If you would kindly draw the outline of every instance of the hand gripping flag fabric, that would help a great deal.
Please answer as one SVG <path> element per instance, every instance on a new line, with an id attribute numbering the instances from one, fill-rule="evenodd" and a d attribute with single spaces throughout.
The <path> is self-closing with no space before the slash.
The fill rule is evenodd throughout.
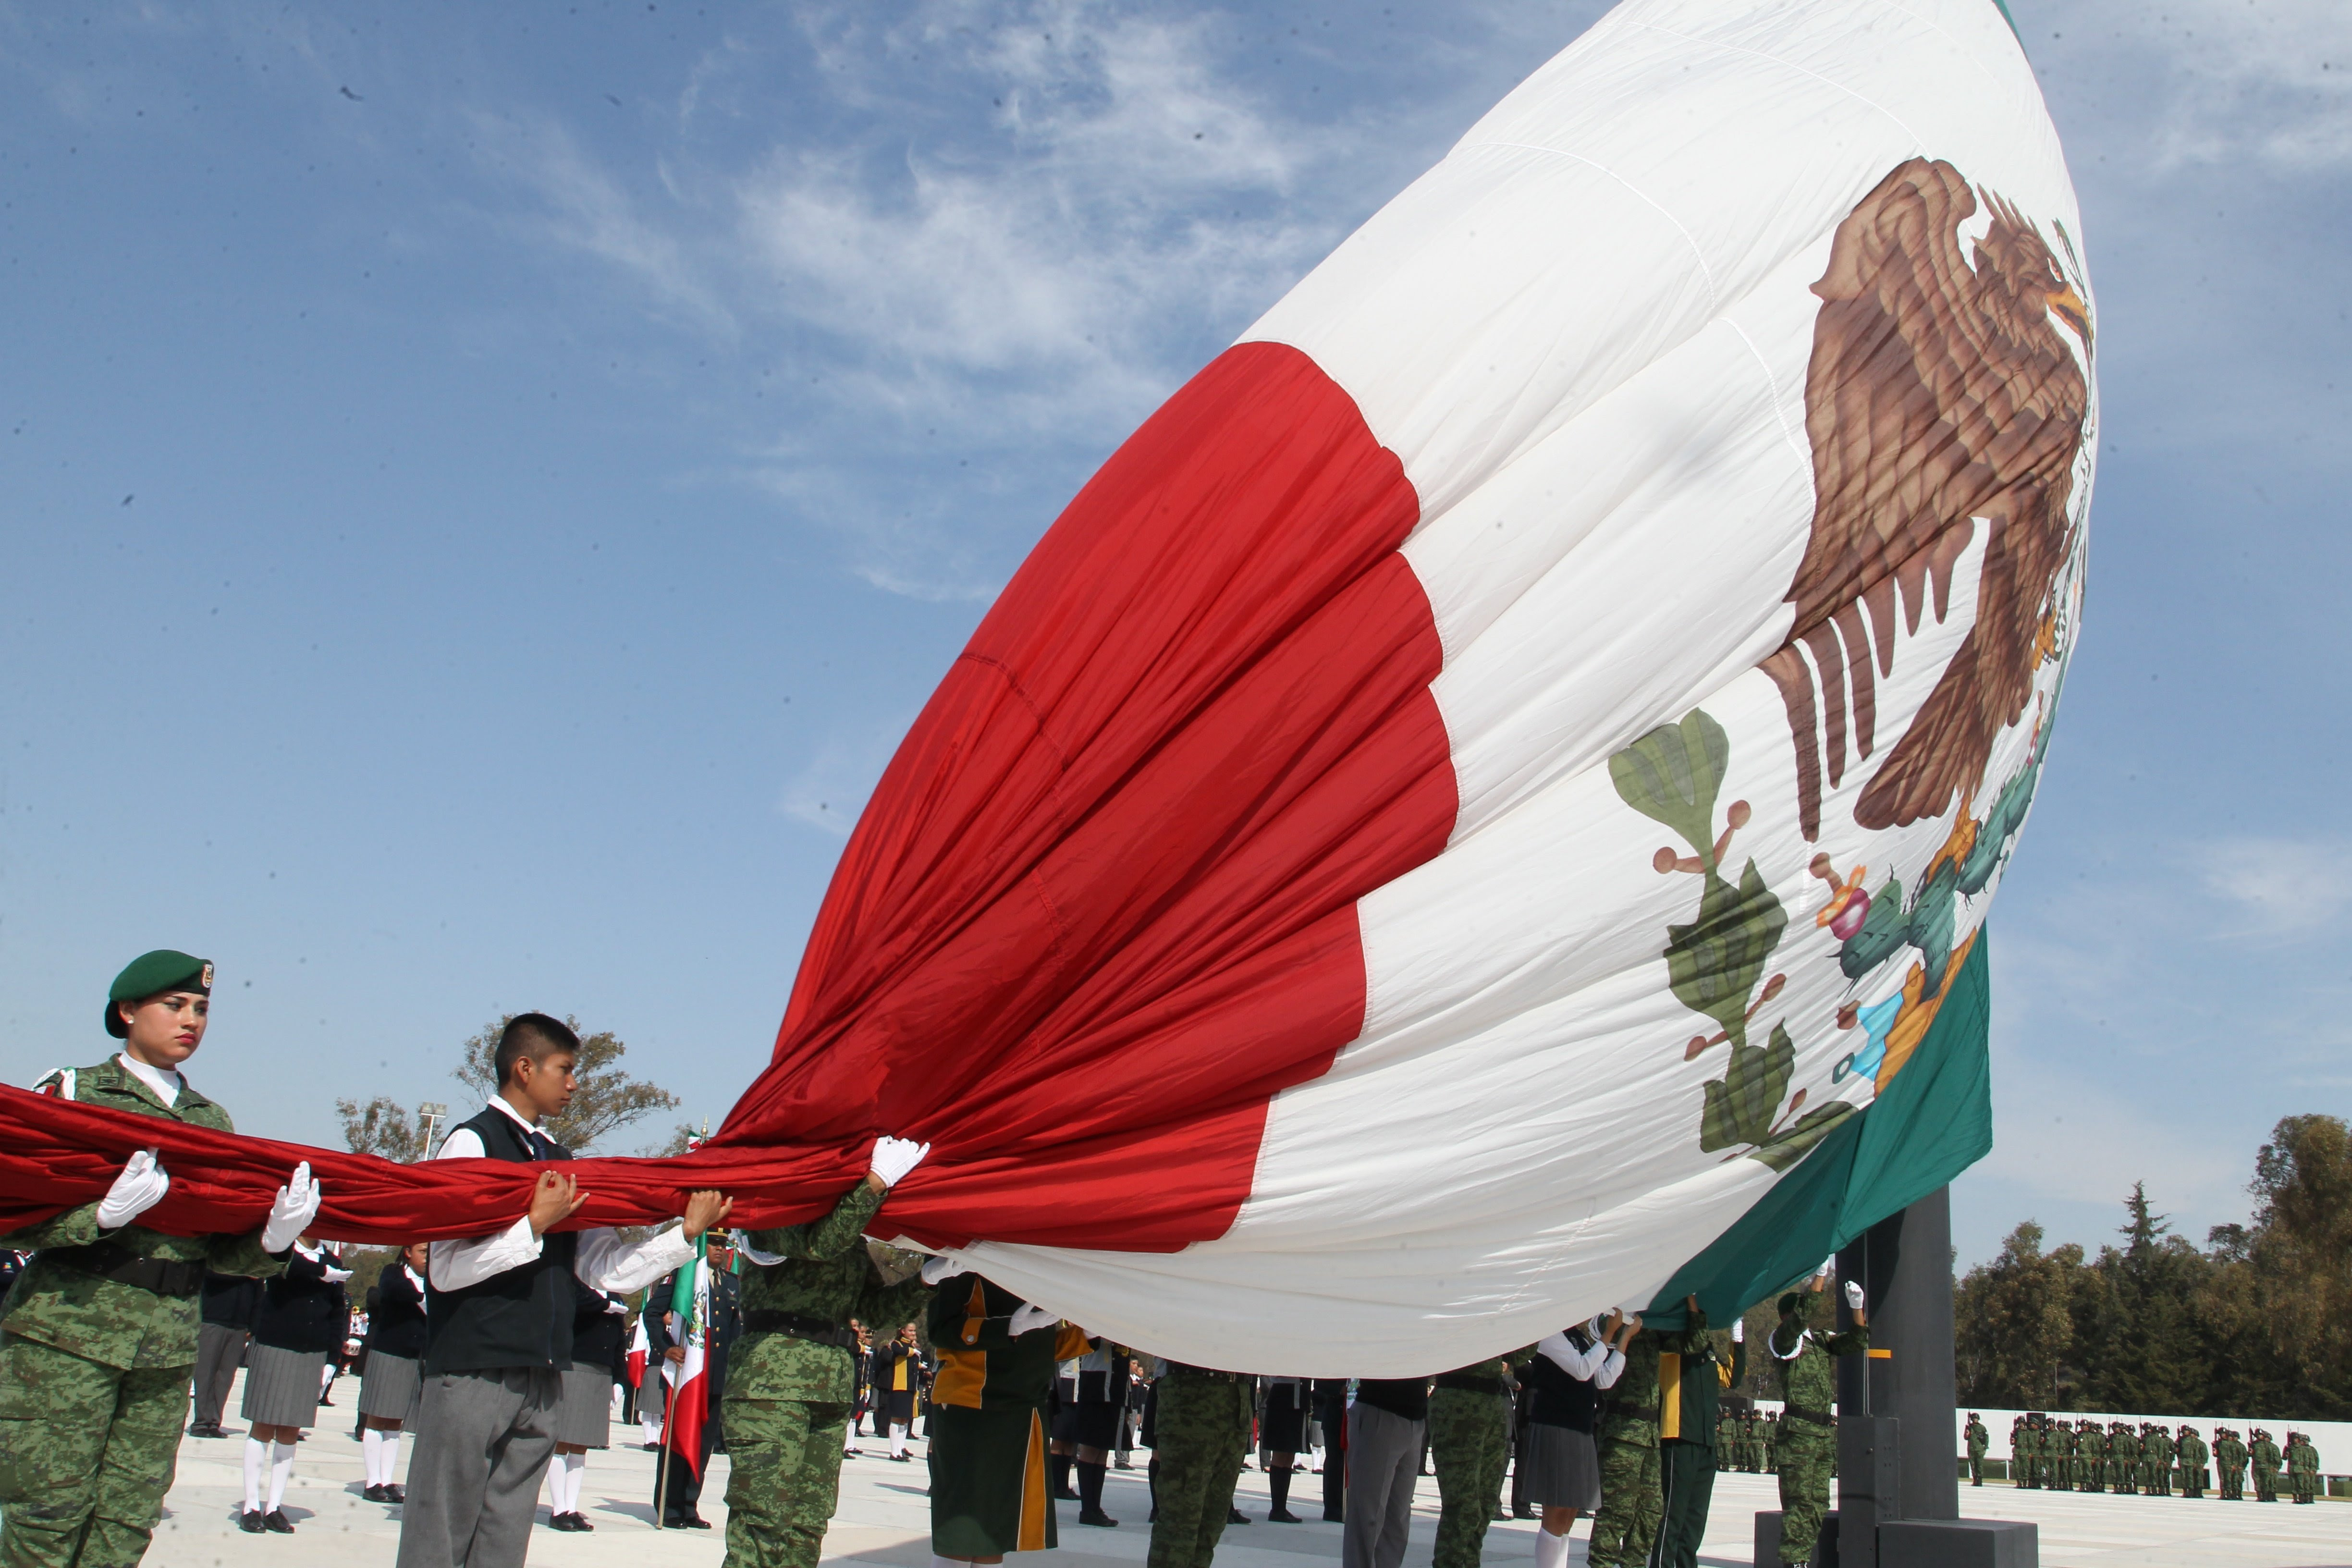
<path id="1" fill-rule="evenodd" d="M 687 1187 L 722 1184 L 753 1227 L 822 1213 L 884 1131 L 934 1143 L 880 1223 L 1117 1340 L 1201 1364 L 1321 1375 L 1403 1375 L 1471 1362 L 1604 1307 L 1694 1290 L 1718 1319 L 1809 1268 L 1848 1235 L 1947 1181 L 1988 1148 L 1985 915 L 2035 793 L 2081 616 L 2095 439 L 2095 316 L 2074 192 L 2029 62 L 1994 0 L 1629 0 L 1525 81 L 1141 426 L 1050 527 L 923 708 L 848 842 L 795 977 L 772 1061 L 704 1151 L 673 1162 L 581 1161 L 593 1225 L 674 1214 Z M 150 1224 L 249 1225 L 299 1152 L 11 1095 L 3 1168 L 19 1214 L 95 1198 L 130 1149 L 159 1141 L 175 1184 Z M 312 1156 L 327 1189 L 326 1235 L 465 1235 L 524 1205 L 530 1170 Z"/>

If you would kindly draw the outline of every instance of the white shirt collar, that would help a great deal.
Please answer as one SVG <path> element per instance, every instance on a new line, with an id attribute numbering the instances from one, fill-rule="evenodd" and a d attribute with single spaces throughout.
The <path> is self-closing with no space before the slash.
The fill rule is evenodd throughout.
<path id="1" fill-rule="evenodd" d="M 184 1085 L 184 1080 L 178 1072 L 156 1068 L 137 1059 L 125 1051 L 118 1054 L 118 1060 L 126 1069 L 152 1090 L 167 1108 L 174 1106 Z"/>
<path id="2" fill-rule="evenodd" d="M 500 1096 L 492 1096 L 488 1101 L 488 1106 L 502 1112 L 524 1129 L 537 1132 L 542 1131 L 537 1124 L 523 1116 Z"/>

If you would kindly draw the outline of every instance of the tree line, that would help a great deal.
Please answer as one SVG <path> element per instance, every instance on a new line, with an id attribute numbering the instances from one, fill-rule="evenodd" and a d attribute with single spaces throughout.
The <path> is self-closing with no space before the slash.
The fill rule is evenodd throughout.
<path id="1" fill-rule="evenodd" d="M 2044 1250 L 2044 1228 L 2030 1220 L 2015 1227 L 1996 1257 L 1955 1283 L 1957 1382 L 1964 1406 L 2316 1420 L 2352 1420 L 2352 1335 L 2344 1331 L 2352 1298 L 2352 1128 L 2336 1116 L 2312 1114 L 2283 1119 L 2255 1156 L 2251 1220 L 2210 1228 L 2203 1247 L 2175 1233 L 2137 1182 L 2125 1200 L 2119 1243 L 2102 1245 L 2095 1257 L 2072 1242 Z"/>

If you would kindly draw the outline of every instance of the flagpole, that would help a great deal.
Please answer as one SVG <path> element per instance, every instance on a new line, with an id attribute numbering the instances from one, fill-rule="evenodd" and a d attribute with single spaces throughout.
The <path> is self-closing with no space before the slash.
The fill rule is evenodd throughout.
<path id="1" fill-rule="evenodd" d="M 657 1532 L 664 1528 L 663 1521 L 667 1504 L 667 1474 L 671 1452 L 675 1423 L 671 1420 L 673 1398 L 666 1391 L 662 1449 L 658 1459 L 653 1527 Z"/>

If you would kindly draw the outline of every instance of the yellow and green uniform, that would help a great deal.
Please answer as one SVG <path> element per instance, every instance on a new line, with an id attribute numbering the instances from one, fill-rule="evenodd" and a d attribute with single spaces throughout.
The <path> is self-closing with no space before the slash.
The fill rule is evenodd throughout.
<path id="1" fill-rule="evenodd" d="M 0 1238 L 0 1248 L 38 1250 L 0 1306 L 0 1564 L 12 1568 L 136 1563 L 143 1552 L 173 1479 L 200 1329 L 204 1272 L 267 1278 L 284 1267 L 261 1249 L 259 1231 L 182 1237 L 132 1224 L 102 1231 L 93 1202 Z M 234 1132 L 228 1113 L 181 1078 L 180 1094 L 170 1107 L 115 1058 L 94 1066 L 50 1075 L 36 1088 L 84 1103 Z"/>
<path id="2" fill-rule="evenodd" d="M 930 1304 L 927 1328 L 939 1360 L 932 1388 L 930 1502 L 933 1552 L 943 1556 L 975 1558 L 1057 1547 L 1057 1524 L 1050 1491 L 1045 1408 L 1052 1394 L 1057 1362 L 1086 1353 L 1092 1348 L 1083 1331 L 1066 1323 L 1042 1325 L 1015 1338 L 1010 1331 L 1012 1317 L 1025 1302 L 974 1273 L 944 1279 Z"/>

